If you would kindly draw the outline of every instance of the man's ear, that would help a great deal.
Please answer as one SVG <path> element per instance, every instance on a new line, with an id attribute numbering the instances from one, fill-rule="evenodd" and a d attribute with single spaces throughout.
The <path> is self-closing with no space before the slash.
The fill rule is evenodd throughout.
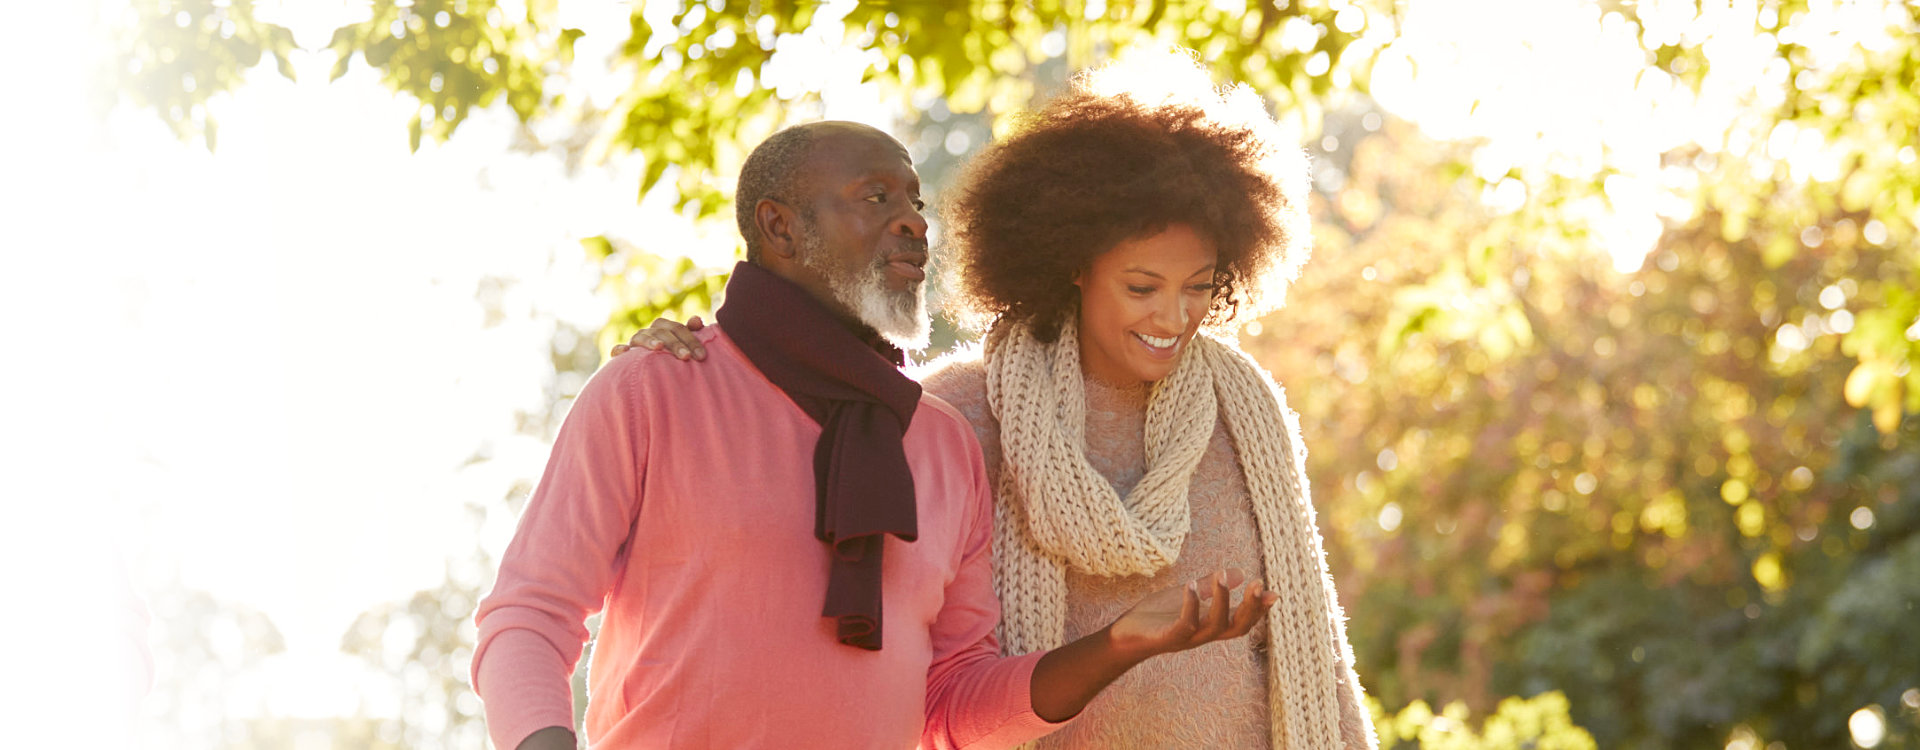
<path id="1" fill-rule="evenodd" d="M 764 242 L 764 251 L 783 260 L 793 260 L 798 250 L 796 214 L 793 208 L 771 198 L 763 198 L 757 202 L 754 211 L 754 220 L 759 233 Z"/>

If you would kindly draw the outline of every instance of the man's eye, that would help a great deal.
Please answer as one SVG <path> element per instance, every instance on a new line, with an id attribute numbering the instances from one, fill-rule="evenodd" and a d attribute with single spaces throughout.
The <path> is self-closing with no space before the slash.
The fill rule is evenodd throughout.
<path id="1" fill-rule="evenodd" d="M 925 201 L 917 198 L 913 200 L 913 205 L 916 211 L 924 211 L 926 207 Z"/>
<path id="2" fill-rule="evenodd" d="M 876 204 L 882 204 L 886 202 L 886 195 L 883 193 L 877 193 L 867 197 L 866 200 Z"/>

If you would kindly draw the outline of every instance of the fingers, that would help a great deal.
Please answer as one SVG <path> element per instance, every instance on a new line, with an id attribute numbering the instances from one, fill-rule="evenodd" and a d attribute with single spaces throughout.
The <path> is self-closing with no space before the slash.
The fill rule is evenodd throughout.
<path id="1" fill-rule="evenodd" d="M 1207 610 L 1199 615 L 1197 626 L 1188 640 L 1188 648 L 1219 640 L 1227 640 L 1247 635 L 1262 619 L 1279 596 L 1266 590 L 1263 582 L 1256 580 L 1246 581 L 1239 604 L 1232 605 L 1233 588 L 1247 577 L 1236 568 L 1215 573 L 1188 588 L 1205 591 L 1198 598 L 1211 600 Z"/>
<path id="2" fill-rule="evenodd" d="M 616 344 L 611 351 L 612 356 L 616 357 L 627 352 L 638 349 L 655 350 L 662 348 L 663 343 L 652 330 L 641 330 L 633 335 L 626 344 Z"/>
<path id="3" fill-rule="evenodd" d="M 688 323 L 700 325 L 686 325 L 664 318 L 658 318 L 645 330 L 634 336 L 637 343 L 641 334 L 647 334 L 650 339 L 658 342 L 652 349 L 665 348 L 683 361 L 689 359 L 704 360 L 706 352 L 703 346 L 692 332 L 705 326 L 696 316 Z"/>
<path id="4" fill-rule="evenodd" d="M 704 347 L 690 329 L 682 329 L 675 332 L 676 339 L 675 346 L 676 354 L 686 353 L 696 360 L 703 360 L 706 354 Z M 687 359 L 689 356 L 681 356 L 681 359 Z"/>
<path id="5" fill-rule="evenodd" d="M 1200 598 L 1198 592 L 1198 588 L 1196 584 L 1191 583 L 1182 588 L 1183 602 L 1178 622 L 1183 626 L 1198 627 L 1199 623 Z"/>
<path id="6" fill-rule="evenodd" d="M 643 329 L 632 335 L 627 343 L 615 345 L 612 349 L 612 355 L 616 357 L 629 351 L 640 349 L 654 350 L 660 348 L 660 344 L 651 330 Z"/>
<path id="7" fill-rule="evenodd" d="M 1225 576 L 1219 571 L 1189 585 L 1188 589 L 1194 591 L 1195 599 L 1209 602 L 1204 610 L 1197 612 L 1195 627 L 1188 636 L 1186 648 L 1203 644 L 1219 638 L 1230 626 L 1232 621 L 1231 592 L 1224 584 Z"/>
<path id="8" fill-rule="evenodd" d="M 1226 584 L 1226 575 L 1217 573 L 1213 577 L 1213 599 L 1208 615 L 1208 624 L 1211 632 L 1216 634 L 1226 629 L 1231 622 L 1232 606 L 1232 589 Z"/>
<path id="9" fill-rule="evenodd" d="M 672 338 L 665 338 L 671 335 L 648 329 L 635 333 L 627 344 L 616 345 L 612 350 L 613 356 L 618 356 L 626 352 L 638 349 L 653 350 L 660 350 L 664 348 L 681 360 L 687 360 L 692 354 L 685 345 Z M 704 358 L 704 349 L 701 349 L 699 358 Z"/>
<path id="10" fill-rule="evenodd" d="M 704 321 L 698 316 L 694 316 L 685 325 L 665 318 L 656 318 L 649 327 L 633 334 L 628 343 L 614 346 L 611 354 L 616 356 L 635 349 L 665 350 L 681 360 L 704 360 L 706 355 L 705 347 L 694 333 L 706 327 Z"/>
<path id="11" fill-rule="evenodd" d="M 1235 638 L 1248 634 L 1268 612 L 1272 604 L 1277 601 L 1278 596 L 1266 590 L 1263 583 L 1259 581 L 1254 581 L 1247 584 L 1243 594 L 1243 600 L 1234 613 L 1232 624 L 1220 638 L 1225 639 Z"/>

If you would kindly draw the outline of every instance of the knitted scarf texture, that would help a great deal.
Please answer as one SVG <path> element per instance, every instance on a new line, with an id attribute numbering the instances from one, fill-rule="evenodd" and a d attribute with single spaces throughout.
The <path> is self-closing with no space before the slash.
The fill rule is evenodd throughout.
<path id="1" fill-rule="evenodd" d="M 1145 419 L 1146 474 L 1124 498 L 1085 457 L 1085 390 L 1075 323 L 1068 321 L 1055 343 L 1039 343 L 1023 325 L 998 325 L 988 336 L 985 352 L 987 399 L 1000 427 L 1004 461 L 995 509 L 994 570 L 1003 608 L 999 642 L 1007 655 L 1064 646 L 1067 609 L 1066 568 L 1103 576 L 1151 575 L 1176 561 L 1190 527 L 1188 484 L 1220 419 L 1225 421 L 1253 505 L 1268 588 L 1280 597 L 1268 616 L 1267 672 L 1272 747 L 1297 750 L 1342 748 L 1336 674 L 1338 650 L 1329 626 L 1336 608 L 1304 471 L 1304 452 L 1295 418 L 1271 378 L 1236 347 L 1203 335 L 1193 336 L 1172 373 L 1153 386 Z"/>

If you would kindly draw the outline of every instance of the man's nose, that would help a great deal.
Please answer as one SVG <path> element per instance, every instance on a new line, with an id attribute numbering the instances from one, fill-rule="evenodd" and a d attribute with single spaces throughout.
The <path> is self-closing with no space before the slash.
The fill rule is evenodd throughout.
<path id="1" fill-rule="evenodd" d="M 920 239 L 926 239 L 929 223 L 919 210 L 910 208 L 896 221 L 894 232 L 910 237 Z"/>

